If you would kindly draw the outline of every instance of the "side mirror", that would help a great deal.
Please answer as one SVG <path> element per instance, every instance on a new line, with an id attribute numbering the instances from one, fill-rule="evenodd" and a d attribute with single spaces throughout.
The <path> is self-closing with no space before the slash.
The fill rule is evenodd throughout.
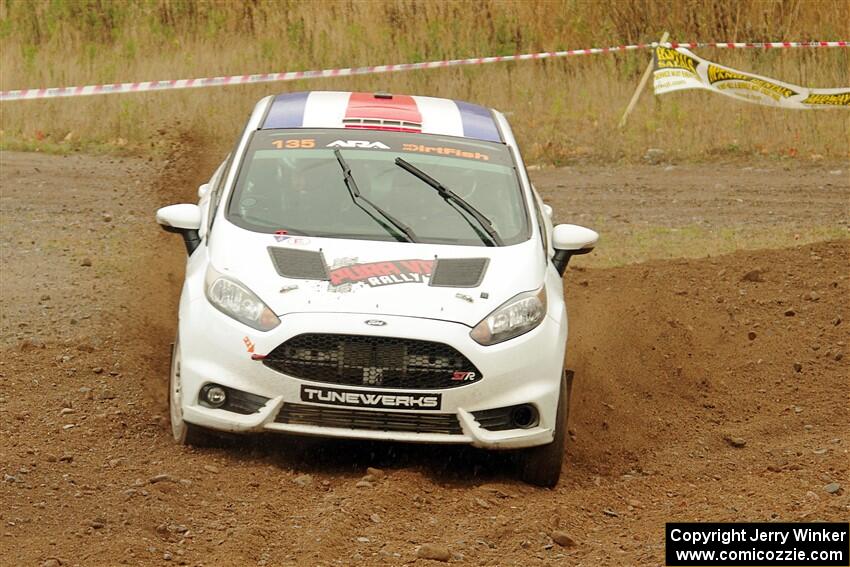
<path id="1" fill-rule="evenodd" d="M 200 185 L 198 189 L 198 198 L 201 199 L 209 192 L 210 187 L 209 183 L 205 183 L 201 185 Z"/>
<path id="2" fill-rule="evenodd" d="M 581 226 L 568 224 L 562 224 L 554 227 L 552 238 L 553 246 L 555 253 L 552 260 L 559 274 L 563 275 L 571 257 L 577 255 L 585 254 L 591 252 L 595 246 L 599 238 L 598 233 L 590 229 Z"/>
<path id="3" fill-rule="evenodd" d="M 201 212 L 199 206 L 192 204 L 178 204 L 160 208 L 156 214 L 156 219 L 163 229 L 169 232 L 181 234 L 183 238 L 188 254 L 191 255 L 200 243 L 199 231 L 201 222 Z"/>

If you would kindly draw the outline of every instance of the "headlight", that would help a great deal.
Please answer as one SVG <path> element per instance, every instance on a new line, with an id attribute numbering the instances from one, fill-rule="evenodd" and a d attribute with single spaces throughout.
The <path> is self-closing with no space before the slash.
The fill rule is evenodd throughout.
<path id="1" fill-rule="evenodd" d="M 210 267 L 206 276 L 206 296 L 212 305 L 222 312 L 244 324 L 260 331 L 268 331 L 279 325 L 280 320 L 257 296 L 246 287 L 234 279 L 220 274 Z"/>
<path id="2" fill-rule="evenodd" d="M 545 286 L 538 290 L 521 293 L 508 301 L 494 311 L 473 328 L 469 335 L 477 342 L 485 346 L 499 343 L 521 335 L 537 327 L 545 318 L 547 311 L 547 304 Z"/>

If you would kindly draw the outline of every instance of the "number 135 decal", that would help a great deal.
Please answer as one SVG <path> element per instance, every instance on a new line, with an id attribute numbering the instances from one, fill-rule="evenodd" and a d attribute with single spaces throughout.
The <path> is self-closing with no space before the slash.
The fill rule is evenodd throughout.
<path id="1" fill-rule="evenodd" d="M 306 149 L 315 148 L 316 144 L 315 139 L 296 139 L 282 140 L 278 139 L 271 142 L 274 147 L 278 149 Z"/>

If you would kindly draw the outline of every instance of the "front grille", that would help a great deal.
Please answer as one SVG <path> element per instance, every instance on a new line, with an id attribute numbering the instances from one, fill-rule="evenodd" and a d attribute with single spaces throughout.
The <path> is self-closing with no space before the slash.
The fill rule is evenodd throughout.
<path id="1" fill-rule="evenodd" d="M 302 404 L 286 403 L 276 417 L 276 423 L 318 426 L 364 430 L 447 434 L 458 435 L 463 432 L 455 414 L 427 414 L 334 408 Z"/>
<path id="2" fill-rule="evenodd" d="M 479 381 L 482 377 L 477 368 L 464 356 L 451 346 L 434 342 L 387 337 L 331 334 L 303 334 L 290 339 L 273 350 L 263 361 L 267 367 L 300 379 L 327 383 L 384 388 L 413 389 L 443 389 L 457 387 Z"/>

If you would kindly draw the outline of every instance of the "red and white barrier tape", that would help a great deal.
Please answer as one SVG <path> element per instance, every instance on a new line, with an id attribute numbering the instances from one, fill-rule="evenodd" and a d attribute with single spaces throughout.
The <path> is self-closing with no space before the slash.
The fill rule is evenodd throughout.
<path id="1" fill-rule="evenodd" d="M 758 49 L 807 48 L 830 47 L 850 47 L 850 41 L 813 41 L 811 42 L 702 42 L 689 42 L 685 43 L 675 42 L 668 42 L 652 44 L 652 46 L 659 45 L 666 47 L 678 48 L 681 47 L 689 49 L 708 47 L 709 48 L 734 49 Z"/>
<path id="2" fill-rule="evenodd" d="M 602 48 L 595 48 L 511 55 L 373 66 L 246 75 L 223 76 L 207 78 L 138 82 L 0 91 L 0 101 L 25 100 L 167 90 L 172 90 L 242 84 L 250 84 L 385 73 L 456 66 L 476 65 L 499 62 L 547 59 L 579 55 L 625 52 L 653 48 L 658 45 L 675 48 L 679 47 L 692 48 L 707 47 L 729 49 L 750 49 L 842 47 L 850 46 L 849 41 L 819 41 L 815 42 L 778 42 L 756 43 L 715 42 L 703 43 L 697 42 L 681 43 L 673 42 L 625 45 Z"/>

